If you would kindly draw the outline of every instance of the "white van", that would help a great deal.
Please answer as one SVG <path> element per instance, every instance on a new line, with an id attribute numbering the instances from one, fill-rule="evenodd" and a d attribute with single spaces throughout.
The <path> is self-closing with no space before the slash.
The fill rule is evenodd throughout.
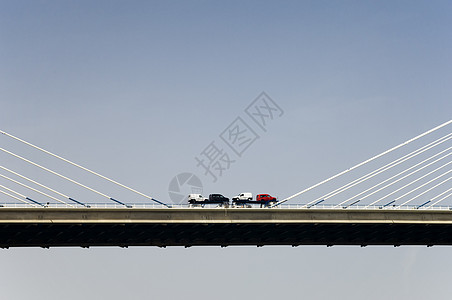
<path id="1" fill-rule="evenodd" d="M 253 198 L 253 197 L 252 193 L 248 192 L 243 192 L 245 193 L 242 193 L 238 195 L 237 196 L 232 198 L 233 201 L 242 200 L 250 200 L 250 202 Z"/>

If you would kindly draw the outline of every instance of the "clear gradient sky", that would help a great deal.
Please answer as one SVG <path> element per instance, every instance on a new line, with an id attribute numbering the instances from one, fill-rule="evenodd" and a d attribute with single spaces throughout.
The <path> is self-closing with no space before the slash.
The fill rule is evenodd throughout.
<path id="1" fill-rule="evenodd" d="M 164 201 L 169 201 L 168 186 L 171 179 L 181 172 L 196 173 L 202 181 L 205 193 L 220 192 L 230 196 L 243 191 L 268 192 L 280 197 L 286 197 L 450 119 L 452 110 L 452 5 L 449 1 L 20 1 L 0 1 L 0 128 Z M 450 299 L 451 247 L 366 247 L 262 247 L 220 248 L 183 248 L 12 249 L 0 251 L 0 294 L 2 299 L 250 299 L 306 298 L 311 299 Z M 244 110 L 264 90 L 285 112 L 263 131 L 256 127 L 259 139 L 214 183 L 197 168 L 195 158 L 212 141 L 221 142 L 219 135 L 239 115 L 252 126 Z M 1 147 L 12 147 L 23 154 L 82 179 L 102 190 L 117 193 L 130 202 L 146 201 L 123 193 L 110 185 L 58 164 L 0 136 Z M 78 191 L 56 179 L 44 178 L 69 193 Z M 22 172 L 33 175 L 34 169 L 23 166 Z M 0 160 L 10 163 L 6 155 L 1 155 Z M 79 198 L 91 197 L 80 192 Z"/>

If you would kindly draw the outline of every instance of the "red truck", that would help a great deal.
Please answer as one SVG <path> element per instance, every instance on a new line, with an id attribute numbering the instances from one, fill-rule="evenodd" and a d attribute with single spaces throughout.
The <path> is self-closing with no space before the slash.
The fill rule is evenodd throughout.
<path id="1" fill-rule="evenodd" d="M 271 196 L 268 194 L 259 194 L 257 195 L 256 196 L 256 201 L 261 202 L 265 202 L 267 205 L 271 203 L 272 202 L 276 202 L 277 200 L 276 198 Z"/>

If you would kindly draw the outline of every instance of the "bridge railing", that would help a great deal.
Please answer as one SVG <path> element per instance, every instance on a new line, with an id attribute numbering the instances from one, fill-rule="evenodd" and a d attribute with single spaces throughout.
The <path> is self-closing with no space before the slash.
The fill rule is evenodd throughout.
<path id="1" fill-rule="evenodd" d="M 163 205 L 150 203 L 145 203 L 129 204 L 126 206 L 114 203 L 94 203 L 83 206 L 66 205 L 61 203 L 54 203 L 39 205 L 37 204 L 29 205 L 25 203 L 0 203 L 0 209 L 5 208 L 46 208 L 85 209 L 163 209 L 180 208 L 201 209 L 208 208 L 225 209 L 221 206 L 212 204 L 207 204 L 203 207 L 199 206 L 194 206 L 186 204 L 172 204 L 170 208 Z M 315 210 L 326 209 L 349 210 L 374 210 L 378 209 L 383 210 L 452 210 L 452 206 L 424 206 L 420 207 L 419 205 L 389 206 L 380 206 L 376 205 L 370 206 L 362 205 L 348 206 L 339 206 L 336 204 L 328 204 L 312 206 L 310 207 L 305 204 L 284 204 L 271 208 L 265 207 L 261 207 L 257 203 L 257 205 L 245 207 L 241 206 L 230 206 L 227 208 L 236 209 L 247 209 L 251 208 L 256 209 L 298 209 Z"/>

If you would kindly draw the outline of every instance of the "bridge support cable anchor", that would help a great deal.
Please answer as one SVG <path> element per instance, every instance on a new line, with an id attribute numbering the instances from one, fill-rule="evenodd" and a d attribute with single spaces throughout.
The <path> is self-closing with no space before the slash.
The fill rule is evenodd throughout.
<path id="1" fill-rule="evenodd" d="M 172 205 L 169 205 L 156 199 L 152 198 L 150 199 L 153 200 L 153 201 L 162 205 L 168 208 L 172 208 Z"/>
<path id="2" fill-rule="evenodd" d="M 132 206 L 126 204 L 120 201 L 113 198 L 111 198 L 109 199 L 115 202 L 128 208 L 132 208 Z"/>
<path id="3" fill-rule="evenodd" d="M 73 202 L 85 207 L 90 208 L 91 206 L 87 204 L 80 202 L 72 198 L 68 197 L 69 200 L 73 201 Z"/>
<path id="4" fill-rule="evenodd" d="M 14 139 L 29 146 L 47 154 L 63 161 L 81 169 L 92 174 L 110 182 L 128 190 L 158 203 L 167 207 L 170 208 L 171 206 L 157 200 L 152 197 L 138 191 L 134 189 L 116 181 L 98 173 L 80 165 L 62 157 L 44 149 L 24 140 L 17 137 L 4 131 L 0 130 L 0 133 L 4 135 Z"/>
<path id="5" fill-rule="evenodd" d="M 355 201 L 352 203 L 343 207 L 345 209 L 346 209 L 360 202 L 362 200 L 359 200 Z"/>
<path id="6" fill-rule="evenodd" d="M 380 209 L 383 208 L 384 208 L 396 202 L 395 200 L 392 201 L 384 205 L 379 207 Z"/>
<path id="7" fill-rule="evenodd" d="M 431 200 L 430 200 L 428 201 L 427 201 L 420 205 L 415 208 L 418 209 L 422 207 L 431 202 Z"/>
<path id="8" fill-rule="evenodd" d="M 31 202 L 39 205 L 43 207 L 47 207 L 47 206 L 43 204 L 28 197 L 25 197 L 25 199 L 29 200 Z"/>
<path id="9" fill-rule="evenodd" d="M 325 201 L 323 198 L 322 200 L 320 200 L 315 203 L 307 205 L 307 208 L 311 208 Z"/>
<path id="10" fill-rule="evenodd" d="M 276 204 L 271 207 L 277 206 L 290 200 L 291 199 L 296 197 L 321 185 L 322 185 L 332 180 L 353 170 L 366 164 L 383 156 L 400 148 L 431 133 L 452 123 L 452 119 L 446 122 L 417 136 L 409 140 L 390 149 L 371 158 L 354 166 L 320 182 L 297 193 L 282 200 Z"/>

